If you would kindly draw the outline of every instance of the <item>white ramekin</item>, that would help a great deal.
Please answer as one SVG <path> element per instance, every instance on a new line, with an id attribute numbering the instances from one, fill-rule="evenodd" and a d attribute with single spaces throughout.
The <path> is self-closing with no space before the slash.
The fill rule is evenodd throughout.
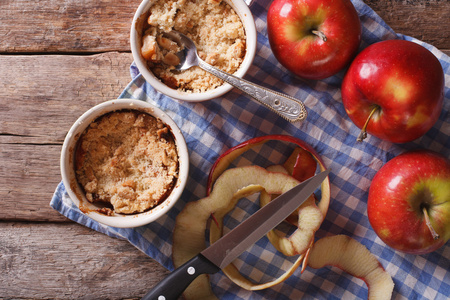
<path id="1" fill-rule="evenodd" d="M 180 130 L 174 121 L 164 112 L 158 108 L 144 101 L 131 99 L 118 99 L 104 102 L 88 110 L 75 122 L 67 134 L 62 147 L 60 164 L 62 179 L 68 194 L 75 205 L 86 215 L 92 219 L 106 225 L 121 228 L 128 228 L 141 226 L 154 221 L 168 212 L 180 197 L 185 187 L 188 178 L 189 164 L 189 156 L 187 146 L 184 138 Z M 115 213 L 111 217 L 96 211 L 99 207 L 87 200 L 84 191 L 78 183 L 76 179 L 74 163 L 74 155 L 76 150 L 78 139 L 85 130 L 94 120 L 107 113 L 124 109 L 139 110 L 158 118 L 170 128 L 173 134 L 177 148 L 179 159 L 179 175 L 176 185 L 170 194 L 161 204 L 146 212 L 129 215 Z"/>
<path id="2" fill-rule="evenodd" d="M 174 99 L 191 102 L 198 102 L 213 99 L 221 96 L 230 91 L 233 87 L 227 83 L 211 91 L 195 93 L 189 93 L 183 92 L 170 88 L 159 80 L 149 69 L 145 60 L 142 56 L 140 51 L 142 43 L 142 32 L 144 19 L 147 13 L 156 0 L 143 0 L 139 6 L 133 18 L 130 35 L 130 43 L 134 61 L 140 72 L 147 82 L 158 91 Z M 242 78 L 246 73 L 252 64 L 255 56 L 257 44 L 257 35 L 255 23 L 253 16 L 247 4 L 242 0 L 225 0 L 236 12 L 242 21 L 246 35 L 246 53 L 243 61 L 240 67 L 233 75 Z"/>

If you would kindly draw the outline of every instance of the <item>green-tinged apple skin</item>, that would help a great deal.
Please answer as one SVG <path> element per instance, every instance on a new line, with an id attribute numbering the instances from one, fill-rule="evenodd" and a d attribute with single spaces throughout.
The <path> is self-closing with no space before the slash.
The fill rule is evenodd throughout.
<path id="1" fill-rule="evenodd" d="M 366 132 L 381 139 L 397 143 L 406 143 L 421 137 L 433 126 L 438 119 L 442 109 L 444 96 L 444 75 L 442 67 L 438 59 L 428 50 L 422 46 L 410 41 L 400 40 L 387 40 L 370 45 L 357 55 L 351 64 L 344 78 L 341 91 L 343 104 L 349 117 L 356 126 L 362 129 L 374 108 L 378 108 L 373 114 L 367 124 Z"/>
<path id="2" fill-rule="evenodd" d="M 432 252 L 444 245 L 450 238 L 450 160 L 442 155 L 428 150 L 417 150 L 403 153 L 387 162 L 376 174 L 373 179 L 369 190 L 368 205 L 368 217 L 372 227 L 381 240 L 394 249 L 407 253 L 416 254 L 424 254 Z M 428 215 L 432 229 L 440 238 L 434 239 L 426 220 L 424 209 Z"/>
<path id="3" fill-rule="evenodd" d="M 361 24 L 356 10 L 350 0 L 274 0 L 269 9 L 267 17 L 267 25 L 269 42 L 274 55 L 281 64 L 290 71 L 302 78 L 318 80 L 332 76 L 347 66 L 356 54 L 361 41 Z M 313 30 L 320 34 L 313 34 Z"/>

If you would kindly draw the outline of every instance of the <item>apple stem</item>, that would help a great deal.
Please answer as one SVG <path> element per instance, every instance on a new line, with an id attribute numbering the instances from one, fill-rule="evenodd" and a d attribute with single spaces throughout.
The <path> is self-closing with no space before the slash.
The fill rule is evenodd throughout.
<path id="1" fill-rule="evenodd" d="M 380 108 L 379 106 L 375 106 L 370 113 L 357 139 L 358 142 L 362 142 L 367 136 L 367 134 L 366 129 L 370 120 L 372 116 L 375 112 L 376 111 Z"/>
<path id="2" fill-rule="evenodd" d="M 327 38 L 323 32 L 317 30 L 313 30 L 310 32 L 319 37 L 325 42 L 327 41 Z"/>
<path id="3" fill-rule="evenodd" d="M 440 236 L 436 232 L 432 226 L 430 220 L 427 210 L 424 206 L 422 209 L 422 211 L 423 211 L 426 223 L 432 235 L 434 240 L 440 239 L 439 238 Z"/>

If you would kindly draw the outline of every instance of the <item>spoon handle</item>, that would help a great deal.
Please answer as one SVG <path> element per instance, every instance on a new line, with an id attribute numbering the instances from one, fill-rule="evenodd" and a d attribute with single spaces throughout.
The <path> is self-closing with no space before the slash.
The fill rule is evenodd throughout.
<path id="1" fill-rule="evenodd" d="M 288 95 L 283 94 L 258 85 L 243 79 L 227 73 L 213 67 L 200 59 L 199 60 L 199 67 L 228 83 L 245 93 L 286 119 L 291 122 L 302 121 L 306 118 L 307 114 L 304 104 L 300 101 Z"/>

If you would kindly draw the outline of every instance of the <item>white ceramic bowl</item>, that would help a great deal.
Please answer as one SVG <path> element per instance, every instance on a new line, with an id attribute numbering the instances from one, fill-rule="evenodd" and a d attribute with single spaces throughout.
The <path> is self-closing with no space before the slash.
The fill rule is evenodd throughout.
<path id="1" fill-rule="evenodd" d="M 184 137 L 174 121 L 164 112 L 158 108 L 146 102 L 140 100 L 126 99 L 120 99 L 104 102 L 90 109 L 81 116 L 74 124 L 69 131 L 66 137 L 62 148 L 60 165 L 63 182 L 70 198 L 80 209 L 83 213 L 94 220 L 106 225 L 121 228 L 128 228 L 141 226 L 154 221 L 168 212 L 174 205 L 181 195 L 188 179 L 189 159 L 188 151 Z M 174 188 L 168 197 L 161 203 L 149 211 L 132 215 L 118 214 L 107 216 L 96 211 L 99 207 L 87 200 L 84 192 L 78 183 L 76 179 L 74 164 L 74 156 L 76 149 L 78 139 L 90 123 L 106 113 L 124 109 L 133 109 L 145 112 L 159 119 L 169 126 L 173 134 L 176 143 L 179 159 L 179 177 Z"/>
<path id="2" fill-rule="evenodd" d="M 191 102 L 198 102 L 213 99 L 221 96 L 231 90 L 233 87 L 227 83 L 213 90 L 199 93 L 188 93 L 179 91 L 171 88 L 163 83 L 151 72 L 147 66 L 146 60 L 142 57 L 140 49 L 142 44 L 142 33 L 144 17 L 156 0 L 143 0 L 139 6 L 134 16 L 131 28 L 130 38 L 130 42 L 133 58 L 141 74 L 150 85 L 160 92 L 174 99 Z M 252 64 L 255 56 L 257 43 L 257 34 L 253 16 L 247 4 L 242 0 L 225 0 L 236 12 L 242 21 L 246 35 L 246 53 L 243 61 L 240 67 L 233 75 L 242 78 L 246 73 Z"/>

